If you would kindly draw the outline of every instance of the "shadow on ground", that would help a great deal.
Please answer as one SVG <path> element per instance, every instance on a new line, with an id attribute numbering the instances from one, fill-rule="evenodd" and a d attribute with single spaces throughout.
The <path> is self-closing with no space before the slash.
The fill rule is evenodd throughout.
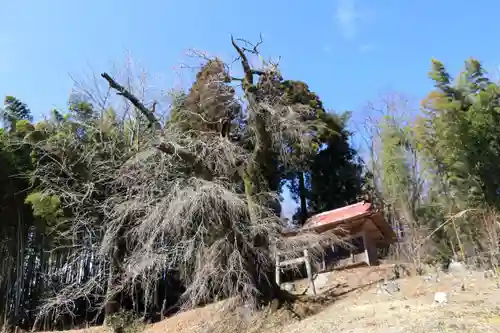
<path id="1" fill-rule="evenodd" d="M 348 283 L 338 283 L 324 290 L 319 294 L 315 296 L 305 295 L 298 296 L 295 301 L 289 309 L 293 314 L 295 318 L 301 320 L 313 315 L 317 314 L 329 307 L 339 300 L 347 297 L 351 294 L 358 291 L 363 291 L 369 289 L 373 286 L 384 281 L 384 279 L 380 279 L 354 287 L 350 287 Z"/>

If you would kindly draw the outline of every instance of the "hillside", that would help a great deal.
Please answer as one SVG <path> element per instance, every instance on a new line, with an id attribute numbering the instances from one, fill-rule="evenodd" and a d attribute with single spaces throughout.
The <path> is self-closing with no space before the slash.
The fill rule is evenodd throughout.
<path id="1" fill-rule="evenodd" d="M 386 333 L 409 332 L 500 332 L 500 289 L 495 279 L 486 278 L 482 272 L 469 272 L 453 274 L 446 274 L 410 277 L 397 280 L 400 290 L 390 294 L 380 291 L 378 280 L 391 276 L 392 266 L 358 268 L 340 272 L 326 273 L 318 290 L 322 301 L 336 299 L 332 304 L 328 304 L 321 309 L 315 308 L 316 314 L 300 320 L 291 315 L 290 311 L 280 310 L 274 313 L 256 316 L 239 316 L 237 321 L 235 315 L 223 316 L 224 303 L 220 303 L 182 313 L 155 324 L 146 327 L 142 333 L 161 333 L 194 332 L 198 333 L 219 332 L 236 332 L 296 333 L 303 332 L 319 333 L 344 332 L 382 332 Z M 446 292 L 448 296 L 448 303 L 440 305 L 433 301 L 435 292 Z M 296 283 L 298 292 L 302 292 L 303 280 Z M 105 329 L 93 328 L 90 333 L 101 333 Z M 300 315 L 307 316 L 306 312 L 300 313 L 300 306 L 294 310 Z M 90 330 L 77 330 L 70 333 L 86 333 Z"/>
<path id="2" fill-rule="evenodd" d="M 441 275 L 437 282 L 435 276 L 415 277 L 398 280 L 401 290 L 390 295 L 377 293 L 377 286 L 372 286 L 366 290 L 358 290 L 315 315 L 299 322 L 288 325 L 275 331 L 288 333 L 303 332 L 391 332 L 500 332 L 500 306 L 498 302 L 500 291 L 495 280 L 486 279 L 482 273 L 475 272 L 455 275 Z M 448 296 L 448 303 L 440 305 L 434 302 L 434 292 L 446 292 Z"/>

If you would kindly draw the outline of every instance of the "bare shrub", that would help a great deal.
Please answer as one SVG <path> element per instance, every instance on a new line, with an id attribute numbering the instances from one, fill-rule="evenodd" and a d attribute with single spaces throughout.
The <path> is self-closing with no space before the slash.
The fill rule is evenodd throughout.
<path id="1" fill-rule="evenodd" d="M 235 172 L 246 155 L 245 151 L 223 138 L 217 137 L 209 141 L 191 141 L 188 137 L 172 128 L 165 128 L 162 144 L 169 147 L 178 147 L 179 154 L 166 154 L 158 150 L 142 158 L 136 157 L 121 169 L 117 178 L 117 186 L 127 190 L 123 193 L 108 200 L 107 204 L 112 208 L 111 218 L 101 248 L 101 253 L 107 253 L 122 225 L 128 221 L 137 221 L 128 226 L 127 236 L 131 255 L 125 261 L 125 276 L 122 283 L 129 284 L 133 281 L 140 281 L 144 284 L 154 284 L 155 279 L 164 271 L 177 270 L 188 287 L 182 299 L 185 307 L 192 307 L 216 299 L 238 296 L 245 304 L 259 296 L 257 279 L 267 279 L 267 272 L 272 271 L 274 263 L 274 248 L 259 246 L 254 239 L 261 237 L 276 241 L 280 250 L 299 250 L 305 247 L 311 247 L 315 254 L 322 250 L 321 243 L 327 240 L 338 240 L 333 234 L 304 234 L 294 238 L 283 238 L 281 233 L 283 228 L 281 220 L 264 204 L 254 204 L 251 212 L 260 218 L 251 221 L 249 207 L 246 195 L 238 187 L 242 185 L 232 181 Z M 180 156 L 192 156 L 195 165 L 200 162 L 199 173 L 186 173 L 184 169 L 193 166 L 193 160 L 187 161 Z M 199 177 L 210 174 L 209 179 Z"/>
<path id="2" fill-rule="evenodd" d="M 491 269 L 498 274 L 500 254 L 500 219 L 498 213 L 495 211 L 490 209 L 488 210 L 482 211 L 478 214 L 478 235 L 479 233 L 478 241 L 481 250 L 480 253 L 482 265 L 486 268 Z"/>
<path id="3" fill-rule="evenodd" d="M 411 263 L 414 271 L 420 275 L 424 273 L 424 268 L 425 264 L 432 260 L 431 254 L 432 252 L 432 242 L 428 237 L 430 233 L 428 229 L 424 226 L 419 225 L 414 222 L 412 223 L 408 223 L 404 237 L 399 241 L 398 248 L 400 252 L 397 257 L 398 259 Z"/>

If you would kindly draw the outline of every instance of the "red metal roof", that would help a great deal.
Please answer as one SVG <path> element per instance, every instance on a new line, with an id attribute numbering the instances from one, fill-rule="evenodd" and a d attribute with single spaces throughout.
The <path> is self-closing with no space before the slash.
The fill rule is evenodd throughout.
<path id="1" fill-rule="evenodd" d="M 361 221 L 365 218 L 369 218 L 381 233 L 386 242 L 391 243 L 396 241 L 396 236 L 390 225 L 385 220 L 382 213 L 373 209 L 372 205 L 367 202 L 361 202 L 354 204 L 337 209 L 324 212 L 313 216 L 308 219 L 302 228 L 294 230 L 290 230 L 284 233 L 284 237 L 291 237 L 305 231 L 324 232 L 328 230 L 334 230 L 339 226 L 345 227 L 349 228 L 350 222 Z"/>
<path id="2" fill-rule="evenodd" d="M 304 229 L 315 228 L 321 226 L 338 224 L 342 222 L 367 215 L 372 213 L 372 204 L 365 202 L 360 202 L 355 204 L 347 206 L 337 209 L 321 213 L 313 216 L 307 220 L 303 227 Z"/>

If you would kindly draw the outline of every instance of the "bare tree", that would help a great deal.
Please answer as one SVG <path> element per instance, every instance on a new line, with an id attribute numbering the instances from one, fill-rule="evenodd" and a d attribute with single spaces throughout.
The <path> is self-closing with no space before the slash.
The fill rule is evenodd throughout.
<path id="1" fill-rule="evenodd" d="M 399 260 L 408 260 L 412 262 L 417 270 L 421 270 L 424 261 L 428 259 L 430 243 L 428 237 L 430 230 L 424 221 L 420 221 L 417 214 L 417 210 L 422 204 L 422 196 L 424 185 L 424 175 L 421 168 L 418 152 L 415 146 L 415 137 L 409 126 L 412 122 L 413 112 L 408 98 L 400 94 L 389 93 L 382 95 L 379 102 L 368 104 L 363 128 L 360 132 L 364 134 L 365 145 L 368 149 L 368 169 L 372 175 L 373 187 L 378 204 L 382 206 L 393 226 L 398 236 L 398 242 L 395 246 L 394 255 Z"/>
<path id="2" fill-rule="evenodd" d="M 141 158 L 141 167 L 133 172 L 142 172 L 126 179 L 148 185 L 154 195 L 143 189 L 137 193 L 132 192 L 133 202 L 126 200 L 123 206 L 133 210 L 125 214 L 120 210 L 116 220 L 122 220 L 138 211 L 146 212 L 139 227 L 141 231 L 152 232 L 132 251 L 130 267 L 150 267 L 145 263 L 169 262 L 172 266 L 167 268 L 181 267 L 189 287 L 185 295 L 190 304 L 194 305 L 219 295 L 225 296 L 238 295 L 247 300 L 254 299 L 279 297 L 279 289 L 271 278 L 273 259 L 268 239 L 281 239 L 281 222 L 270 201 L 276 201 L 275 192 L 279 183 L 274 179 L 276 172 L 265 168 L 276 167 L 269 158 L 277 158 L 286 163 L 287 153 L 284 142 L 294 142 L 308 146 L 308 124 L 300 120 L 302 115 L 284 103 L 278 87 L 281 77 L 275 65 L 271 64 L 262 70 L 251 69 L 245 52 L 258 53 L 258 44 L 249 48 L 239 46 L 233 38 L 232 43 L 239 55 L 245 77 L 241 79 L 248 105 L 247 126 L 253 138 L 253 150 L 242 149 L 240 142 L 208 132 L 195 138 L 188 132 L 180 131 L 175 125 L 159 128 L 162 133 L 155 145 L 157 151 L 148 157 L 154 163 L 146 166 Z M 153 114 L 108 75 L 102 74 L 109 84 L 140 110 L 153 124 L 157 124 Z M 161 251 L 161 259 L 143 260 L 156 253 L 151 248 L 162 249 L 161 243 L 167 247 Z M 167 177 L 162 184 L 160 174 L 153 172 L 159 168 L 164 171 Z M 232 183 L 236 173 L 241 178 L 244 190 L 240 190 L 241 183 Z M 213 236 L 219 228 L 225 237 L 219 241 Z M 199 266 L 185 258 L 195 258 Z M 212 254 L 213 262 L 206 259 L 208 253 Z M 139 188 L 129 183 L 125 188 Z M 259 82 L 255 83 L 254 75 L 259 76 Z M 222 76 L 219 80 L 226 81 L 228 76 Z M 187 238 L 191 232 L 194 238 Z M 180 221 L 187 223 L 184 228 Z M 222 290 L 212 290 L 216 286 Z M 166 268 L 159 265 L 160 271 Z"/>

